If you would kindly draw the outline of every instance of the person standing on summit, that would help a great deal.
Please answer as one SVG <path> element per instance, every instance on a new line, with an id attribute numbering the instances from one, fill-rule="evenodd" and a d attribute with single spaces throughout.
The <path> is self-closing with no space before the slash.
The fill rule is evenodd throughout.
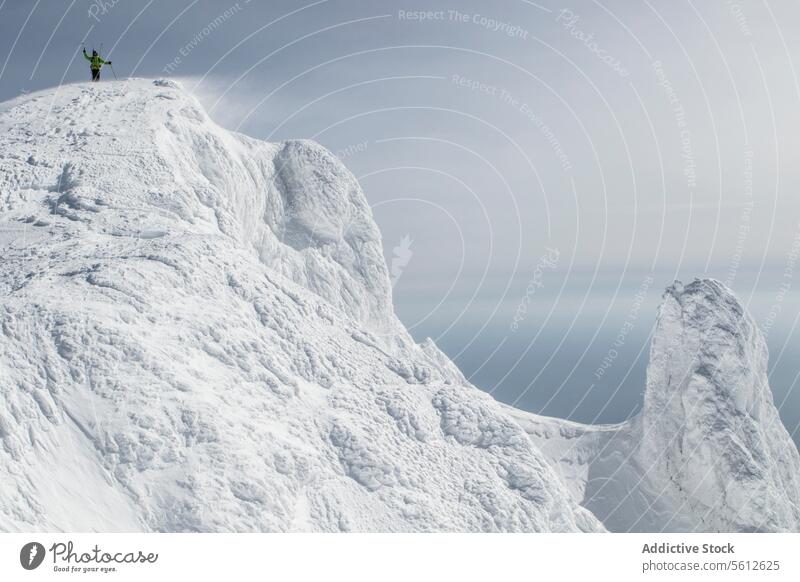
<path id="1" fill-rule="evenodd" d="M 92 74 L 92 82 L 98 82 L 100 79 L 100 69 L 105 64 L 111 65 L 113 62 L 102 59 L 96 50 L 93 50 L 91 56 L 89 56 L 84 46 L 83 51 L 84 56 L 90 63 L 90 67 Z"/>

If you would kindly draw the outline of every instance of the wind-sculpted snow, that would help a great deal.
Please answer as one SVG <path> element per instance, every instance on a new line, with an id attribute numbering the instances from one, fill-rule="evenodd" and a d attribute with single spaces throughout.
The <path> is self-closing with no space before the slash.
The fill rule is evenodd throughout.
<path id="1" fill-rule="evenodd" d="M 684 288 L 679 283 L 668 290 L 660 312 L 657 332 L 653 343 L 642 422 L 641 458 L 655 459 L 649 478 L 664 485 L 664 494 L 680 502 L 680 513 L 707 529 L 722 531 L 799 530 L 800 525 L 800 459 L 794 444 L 779 418 L 767 380 L 768 357 L 764 339 L 752 320 L 724 286 L 714 281 L 696 281 Z"/>
<path id="2" fill-rule="evenodd" d="M 181 87 L 170 81 L 132 81 L 63 87 L 0 104 L 0 487 L 0 530 L 209 531 L 603 531 L 767 531 L 800 529 L 798 452 L 779 420 L 767 383 L 765 343 L 749 316 L 724 286 L 709 280 L 673 286 L 665 296 L 653 342 L 643 412 L 627 424 L 593 427 L 537 416 L 501 405 L 471 385 L 430 339 L 417 346 L 393 313 L 390 282 L 377 229 L 357 181 L 331 154 L 313 142 L 265 143 L 220 129 Z"/>
<path id="3" fill-rule="evenodd" d="M 520 425 L 500 405 L 472 386 L 430 340 L 416 346 L 392 312 L 390 286 L 378 232 L 365 199 L 352 175 L 328 152 L 312 142 L 265 143 L 225 131 L 212 123 L 193 98 L 171 81 L 135 81 L 71 86 L 23 97 L 0 106 L 0 454 L 0 530 L 209 531 L 369 530 L 386 531 L 600 531 L 602 524 L 576 502 Z"/>
<path id="4" fill-rule="evenodd" d="M 727 288 L 713 280 L 697 280 L 685 287 L 677 281 L 665 294 L 651 348 L 644 407 L 639 416 L 620 426 L 586 427 L 552 419 L 543 419 L 517 412 L 513 413 L 552 461 L 576 498 L 614 531 L 800 531 L 800 458 L 794 443 L 780 421 L 767 380 L 767 352 L 764 340 L 754 322 Z"/>

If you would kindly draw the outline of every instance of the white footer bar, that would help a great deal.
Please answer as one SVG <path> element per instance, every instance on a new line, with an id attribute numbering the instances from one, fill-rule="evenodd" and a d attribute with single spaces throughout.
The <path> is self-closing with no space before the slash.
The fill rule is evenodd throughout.
<path id="1" fill-rule="evenodd" d="M 0 534 L 0 580 L 145 580 L 149 582 L 198 579 L 245 580 L 338 580 L 375 582 L 445 580 L 575 580 L 580 577 L 602 580 L 751 580 L 800 580 L 800 534 L 512 534 L 36 534 Z"/>

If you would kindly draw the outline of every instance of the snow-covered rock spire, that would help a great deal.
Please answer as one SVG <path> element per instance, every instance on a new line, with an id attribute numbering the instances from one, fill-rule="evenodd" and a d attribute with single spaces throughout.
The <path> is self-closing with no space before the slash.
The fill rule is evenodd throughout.
<path id="1" fill-rule="evenodd" d="M 767 376 L 768 355 L 764 338 L 753 320 L 729 289 L 716 280 L 698 279 L 687 285 L 676 282 L 665 293 L 651 347 L 644 407 L 641 420 L 641 461 L 651 460 L 648 477 L 655 483 L 664 483 L 665 494 L 686 501 L 682 511 L 703 517 L 706 529 L 721 531 L 761 530 L 796 530 L 800 525 L 800 459 L 795 445 L 782 423 L 774 403 Z"/>

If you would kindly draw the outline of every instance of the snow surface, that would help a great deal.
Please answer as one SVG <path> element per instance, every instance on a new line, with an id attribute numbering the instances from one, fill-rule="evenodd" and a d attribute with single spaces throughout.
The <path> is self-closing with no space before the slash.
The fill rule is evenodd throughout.
<path id="1" fill-rule="evenodd" d="M 798 453 L 779 421 L 766 381 L 766 350 L 758 331 L 729 292 L 713 281 L 670 290 L 660 314 L 642 416 L 615 427 L 588 427 L 510 409 L 471 385 L 431 340 L 416 345 L 392 311 L 390 279 L 382 256 L 380 235 L 356 180 L 332 154 L 311 141 L 266 143 L 226 131 L 213 123 L 192 96 L 172 81 L 131 80 L 113 83 L 74 85 L 30 95 L 0 105 L 0 493 L 0 531 L 600 531 L 608 529 L 798 530 Z"/>
<path id="2" fill-rule="evenodd" d="M 696 280 L 685 287 L 678 281 L 665 293 L 651 347 L 643 412 L 626 424 L 592 427 L 511 411 L 558 470 L 575 499 L 592 511 L 611 531 L 701 531 L 705 532 L 800 531 L 800 457 L 774 406 L 767 379 L 767 349 L 763 338 L 753 321 L 728 289 L 714 280 Z"/>
<path id="3" fill-rule="evenodd" d="M 265 143 L 228 132 L 211 122 L 193 97 L 171 81 L 135 81 L 72 86 L 24 97 L 3 105 L 0 114 L 0 292 L 4 298 L 0 310 L 0 530 L 268 531 L 323 530 L 594 531 L 603 526 L 567 494 L 555 473 L 518 424 L 489 397 L 469 384 L 432 342 L 416 345 L 393 314 L 389 278 L 376 225 L 356 180 L 332 154 L 313 142 Z"/>

